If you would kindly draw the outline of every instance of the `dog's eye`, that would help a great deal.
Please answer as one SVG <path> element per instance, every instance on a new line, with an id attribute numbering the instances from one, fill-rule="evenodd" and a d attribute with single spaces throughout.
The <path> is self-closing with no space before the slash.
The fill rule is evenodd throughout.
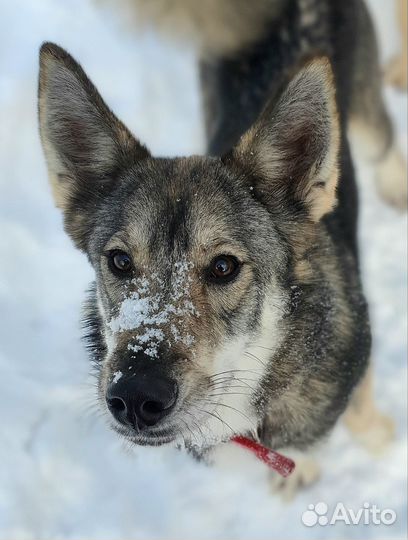
<path id="1" fill-rule="evenodd" d="M 125 252 L 117 250 L 110 252 L 108 256 L 109 266 L 112 272 L 116 274 L 124 275 L 129 274 L 132 269 L 132 262 L 130 256 Z"/>
<path id="2" fill-rule="evenodd" d="M 209 268 L 208 275 L 209 280 L 215 283 L 225 283 L 230 281 L 236 277 L 240 270 L 240 264 L 238 260 L 233 256 L 227 255 L 220 255 L 213 260 Z"/>

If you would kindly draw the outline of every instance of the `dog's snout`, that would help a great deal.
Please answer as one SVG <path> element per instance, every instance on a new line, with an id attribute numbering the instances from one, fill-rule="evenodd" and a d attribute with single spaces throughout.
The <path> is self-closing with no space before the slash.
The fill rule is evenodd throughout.
<path id="1" fill-rule="evenodd" d="M 139 376 L 135 375 L 125 379 L 123 378 L 109 386 L 106 398 L 108 407 L 113 416 L 121 423 L 139 430 L 156 425 L 171 412 L 177 400 L 178 388 L 176 382 L 167 378 L 144 374 Z"/>

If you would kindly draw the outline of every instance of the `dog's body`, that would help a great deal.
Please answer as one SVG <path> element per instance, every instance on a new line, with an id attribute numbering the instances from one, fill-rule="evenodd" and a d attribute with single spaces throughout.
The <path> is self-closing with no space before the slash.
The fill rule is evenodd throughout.
<path id="1" fill-rule="evenodd" d="M 386 78 L 387 82 L 402 90 L 408 90 L 408 6 L 406 0 L 396 0 L 396 18 L 398 19 L 401 35 L 401 40 L 400 49 L 396 55 L 391 60 L 387 66 L 386 73 Z"/>
<path id="2" fill-rule="evenodd" d="M 198 3 L 187 0 L 173 0 L 170 8 L 167 0 L 122 0 L 118 6 L 125 4 L 137 13 L 138 22 L 153 22 L 159 29 L 177 39 L 183 38 L 196 45 L 201 58 L 200 67 L 209 154 L 219 155 L 228 150 L 255 120 L 271 96 L 278 94 L 288 77 L 308 59 L 320 56 L 329 56 L 335 73 L 338 104 L 344 137 L 347 130 L 352 138 L 352 143 L 364 148 L 365 157 L 377 166 L 376 184 L 382 197 L 396 208 L 407 209 L 407 177 L 405 160 L 393 139 L 392 125 L 382 98 L 382 80 L 375 33 L 372 21 L 363 0 L 340 2 L 336 0 L 240 0 L 202 0 Z"/>
<path id="3" fill-rule="evenodd" d="M 308 448 L 327 434 L 346 407 L 368 364 L 370 336 L 366 304 L 361 289 L 356 238 L 357 195 L 346 132 L 359 81 L 356 64 L 359 48 L 355 12 L 367 16 L 361 1 L 281 1 L 276 17 L 257 39 L 247 39 L 244 50 L 231 56 L 204 60 L 202 71 L 208 106 L 209 157 L 154 159 L 108 109 L 80 67 L 66 53 L 54 45 L 44 44 L 41 55 L 40 98 L 41 134 L 57 204 L 64 210 L 66 229 L 78 247 L 86 252 L 96 272 L 96 285 L 91 292 L 86 315 L 93 358 L 98 368 L 99 394 L 103 408 L 111 410 L 116 430 L 138 444 L 184 443 L 199 453 L 238 433 L 251 433 L 273 448 Z M 304 65 L 306 58 L 329 57 L 334 75 L 327 60 L 318 59 Z"/>

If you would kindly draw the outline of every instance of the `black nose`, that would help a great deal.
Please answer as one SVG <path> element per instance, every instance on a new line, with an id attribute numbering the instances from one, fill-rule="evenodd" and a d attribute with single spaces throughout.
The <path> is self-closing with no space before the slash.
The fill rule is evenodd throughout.
<path id="1" fill-rule="evenodd" d="M 175 381 L 155 375 L 139 374 L 127 378 L 123 378 L 109 386 L 106 397 L 108 407 L 113 416 L 121 423 L 139 430 L 149 426 L 153 426 L 170 413 L 176 402 L 178 389 Z"/>

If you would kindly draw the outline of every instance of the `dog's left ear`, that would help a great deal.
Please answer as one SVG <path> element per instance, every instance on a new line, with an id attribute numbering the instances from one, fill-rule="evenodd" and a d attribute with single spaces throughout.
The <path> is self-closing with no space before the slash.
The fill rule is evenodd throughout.
<path id="1" fill-rule="evenodd" d="M 116 117 L 104 102 L 94 86 L 80 66 L 66 51 L 52 43 L 45 43 L 40 50 L 39 107 L 40 134 L 47 162 L 49 175 L 55 201 L 64 213 L 66 230 L 80 248 L 85 249 L 84 229 L 91 227 L 91 216 L 98 201 L 110 192 L 114 186 L 119 174 L 128 167 L 140 160 L 150 156 L 148 150 L 136 140 L 130 132 Z"/>
<path id="2" fill-rule="evenodd" d="M 333 75 L 329 61 L 323 58 L 311 62 L 304 67 L 289 84 L 276 104 L 267 105 L 257 122 L 242 137 L 228 159 L 243 166 L 250 176 L 256 190 L 266 202 L 286 202 L 295 207 L 299 205 L 306 209 L 311 219 L 317 221 L 334 207 L 336 200 L 336 188 L 338 176 L 339 130 Z"/>

